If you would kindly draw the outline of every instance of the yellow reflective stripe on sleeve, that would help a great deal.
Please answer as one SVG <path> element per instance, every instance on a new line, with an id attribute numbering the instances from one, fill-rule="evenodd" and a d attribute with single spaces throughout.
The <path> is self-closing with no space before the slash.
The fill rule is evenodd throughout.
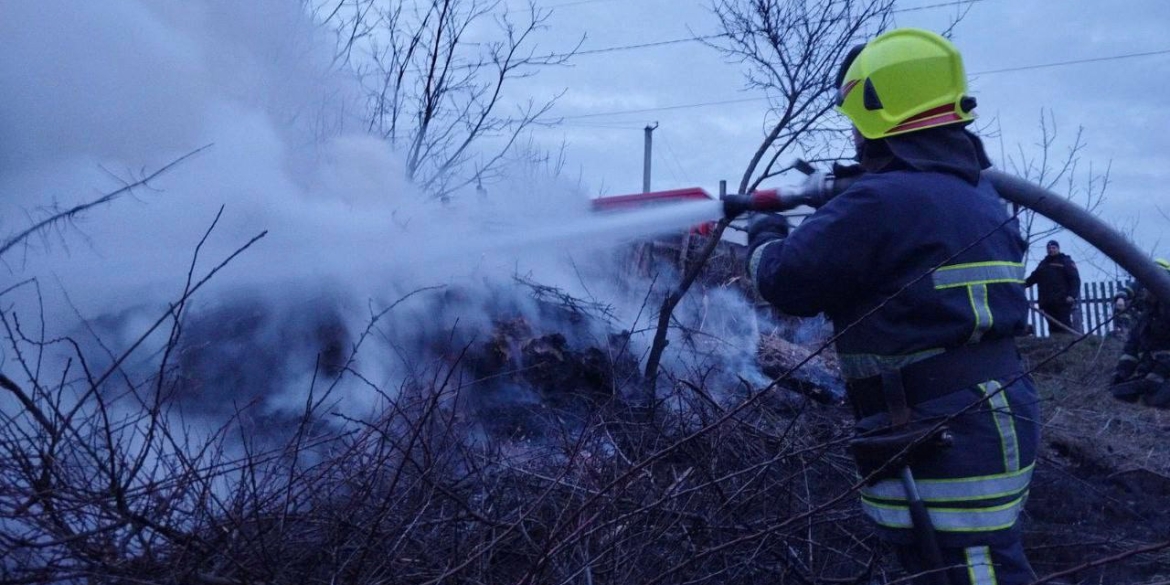
<path id="1" fill-rule="evenodd" d="M 997 579 L 989 547 L 985 546 L 979 547 L 972 547 L 965 549 L 968 575 L 971 585 L 998 585 Z"/>
<path id="2" fill-rule="evenodd" d="M 1018 438 L 1015 427 L 1014 418 L 1006 393 L 998 382 L 992 381 L 978 386 L 988 398 L 994 420 L 1000 436 L 1005 468 L 1007 472 L 1020 470 L 1020 460 Z"/>
<path id="3" fill-rule="evenodd" d="M 766 248 L 782 240 L 775 240 L 764 243 L 756 249 L 749 260 L 748 267 L 748 276 L 758 292 L 759 288 L 756 278 L 757 271 L 762 258 L 763 253 Z"/>
<path id="4" fill-rule="evenodd" d="M 1010 528 L 1015 524 L 1022 509 L 1027 496 L 1027 491 L 1021 496 L 1008 503 L 993 507 L 979 508 L 940 508 L 928 507 L 928 512 L 934 527 L 937 531 L 962 533 L 985 532 L 1004 530 Z M 889 528 L 908 529 L 913 526 L 908 506 L 893 505 L 875 502 L 864 497 L 861 500 L 864 513 L 879 525 Z"/>
<path id="5" fill-rule="evenodd" d="M 941 479 L 916 479 L 915 483 L 922 500 L 931 503 L 987 500 L 1015 496 L 1028 488 L 1033 474 L 1034 463 L 1021 470 L 1000 474 L 963 478 Z M 862 496 L 873 499 L 890 500 L 899 503 L 906 501 L 905 490 L 899 480 L 887 479 L 861 489 Z"/>
<path id="6" fill-rule="evenodd" d="M 1024 283 L 1024 264 L 1014 262 L 981 262 L 947 266 L 937 269 L 932 276 L 935 289 L 941 289 L 1000 283 Z"/>

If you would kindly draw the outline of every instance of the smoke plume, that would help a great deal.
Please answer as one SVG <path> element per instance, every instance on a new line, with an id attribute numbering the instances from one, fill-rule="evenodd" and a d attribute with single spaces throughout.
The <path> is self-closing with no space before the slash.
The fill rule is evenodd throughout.
<path id="1" fill-rule="evenodd" d="M 221 270 L 184 305 L 183 351 L 171 358 L 182 379 L 178 392 L 198 393 L 187 411 L 219 414 L 256 402 L 268 410 L 297 409 L 306 388 L 345 369 L 360 373 L 344 403 L 356 412 L 374 398 L 361 389 L 370 384 L 394 390 L 436 358 L 435 345 L 445 336 L 468 344 L 487 337 L 500 316 L 521 315 L 540 331 L 576 330 L 581 345 L 605 345 L 608 334 L 627 329 L 631 354 L 643 355 L 656 302 L 649 288 L 663 289 L 673 279 L 658 268 L 651 277 L 626 279 L 611 248 L 636 234 L 675 229 L 714 211 L 694 208 L 658 222 L 645 218 L 598 231 L 581 191 L 552 174 L 521 167 L 483 196 L 466 192 L 448 206 L 429 199 L 404 180 L 403 166 L 386 144 L 362 132 L 362 97 L 357 83 L 333 63 L 329 33 L 316 25 L 296 2 L 211 0 L 177 3 L 123 0 L 95 3 L 50 0 L 35 3 L 8 2 L 0 6 L 0 73 L 6 81 L 0 89 L 0 188 L 6 195 L 0 207 L 5 239 L 51 214 L 110 193 L 197 149 L 204 149 L 131 194 L 39 233 L 0 258 L 10 284 L 33 280 L 5 293 L 4 301 L 26 327 L 43 320 L 33 336 L 81 338 L 96 371 L 109 366 L 182 298 L 189 277 L 198 281 L 252 238 L 266 234 Z M 608 307 L 607 316 L 583 328 L 544 312 L 529 288 L 513 282 L 517 275 Z M 751 372 L 755 330 L 737 325 L 714 350 L 729 375 Z M 144 376 L 157 366 L 171 327 L 161 326 L 121 365 Z M 679 343 L 672 362 L 680 371 L 701 366 L 688 356 L 698 346 Z M 738 295 L 720 294 L 715 302 L 747 316 L 752 310 Z M 705 305 L 683 309 L 681 319 L 709 319 Z M 363 336 L 373 318 L 393 306 L 370 335 Z"/>

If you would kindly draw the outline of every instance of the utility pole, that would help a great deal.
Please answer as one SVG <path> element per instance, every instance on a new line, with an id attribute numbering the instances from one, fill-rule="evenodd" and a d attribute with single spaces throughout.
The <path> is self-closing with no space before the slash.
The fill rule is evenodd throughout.
<path id="1" fill-rule="evenodd" d="M 644 129 L 644 156 L 643 179 L 643 193 L 649 193 L 651 188 L 651 170 L 652 136 L 653 131 L 658 127 L 658 123 L 654 121 L 653 125 L 647 125 Z M 635 247 L 636 264 L 643 275 L 648 275 L 652 251 L 652 245 L 647 242 L 640 242 Z"/>
<path id="2" fill-rule="evenodd" d="M 651 165 L 652 143 L 652 134 L 659 124 L 655 122 L 651 125 L 647 125 L 644 129 L 644 158 L 643 181 L 643 193 L 650 193 L 651 183 Z"/>

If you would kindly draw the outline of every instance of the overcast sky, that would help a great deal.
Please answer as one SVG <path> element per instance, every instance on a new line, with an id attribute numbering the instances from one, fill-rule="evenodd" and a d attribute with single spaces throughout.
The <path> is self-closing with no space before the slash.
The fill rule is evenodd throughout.
<path id="1" fill-rule="evenodd" d="M 901 0 L 895 24 L 941 30 L 958 14 L 967 13 L 952 34 L 964 56 L 973 94 L 979 99 L 980 124 L 995 120 L 1003 137 L 989 142 L 989 154 L 1000 163 L 1003 151 L 1016 156 L 1021 145 L 1030 156 L 1037 153 L 1040 113 L 1049 108 L 1059 126 L 1055 154 L 1062 155 L 1081 126 L 1087 146 L 1081 157 L 1082 170 L 1092 163 L 1099 172 L 1112 162 L 1111 182 L 1100 214 L 1111 223 L 1133 231 L 1139 244 L 1162 255 L 1170 254 L 1170 243 L 1160 239 L 1170 222 L 1158 209 L 1170 215 L 1170 137 L 1170 110 L 1165 103 L 1170 77 L 1170 3 L 1163 0 L 976 0 L 968 8 L 946 0 Z M 568 90 L 555 109 L 565 124 L 537 133 L 550 148 L 565 140 L 571 171 L 580 171 L 590 192 L 614 194 L 641 190 L 643 126 L 656 121 L 653 187 L 702 186 L 714 192 L 720 179 L 735 183 L 762 136 L 766 102 L 760 101 L 615 114 L 609 112 L 658 108 L 759 97 L 759 93 L 745 91 L 741 69 L 698 42 L 577 56 L 572 67 L 545 71 L 525 84 L 523 97 Z M 706 0 L 568 0 L 547 2 L 554 10 L 540 47 L 567 50 L 585 34 L 584 50 L 642 44 L 720 32 Z M 1092 251 L 1066 234 L 1065 251 L 1085 262 L 1095 262 Z M 1014 71 L 999 70 L 1151 52 L 1158 54 Z"/>
<path id="2" fill-rule="evenodd" d="M 364 192 L 404 191 L 363 168 L 331 169 L 321 160 L 395 160 L 382 146 L 348 136 L 315 149 L 302 148 L 321 130 L 305 122 L 306 110 L 353 116 L 361 99 L 351 78 L 331 68 L 329 48 L 293 0 L 111 1 L 101 3 L 0 0 L 0 131 L 1 222 L 7 231 L 21 226 L 24 216 L 52 202 L 65 203 L 116 184 L 108 174 L 158 166 L 199 145 L 217 144 L 188 169 L 200 179 L 175 174 L 158 185 L 172 196 L 142 199 L 144 218 L 164 211 L 191 218 L 212 215 L 219 204 L 254 205 L 232 215 L 265 218 L 274 210 L 308 209 L 328 191 L 347 201 Z M 982 125 L 1002 130 L 1002 138 L 989 141 L 990 154 L 1001 161 L 1003 152 L 1035 155 L 1041 112 L 1049 108 L 1058 123 L 1057 156 L 1083 126 L 1087 147 L 1081 154 L 1081 169 L 1112 167 L 1112 181 L 1100 214 L 1111 223 L 1132 230 L 1141 246 L 1170 257 L 1170 242 L 1162 242 L 1170 211 L 1168 160 L 1170 113 L 1164 102 L 1170 63 L 1170 1 L 976 0 L 959 5 L 952 0 L 898 0 L 895 24 L 940 30 L 966 10 L 953 35 L 965 58 Z M 720 178 L 735 183 L 763 136 L 767 103 L 761 94 L 744 90 L 743 70 L 708 47 L 696 42 L 593 53 L 588 51 L 674 40 L 720 32 L 706 0 L 542 0 L 553 12 L 538 40 L 538 52 L 565 52 L 586 38 L 571 66 L 546 69 L 505 89 L 516 104 L 564 93 L 552 113 L 564 123 L 535 131 L 536 140 L 551 150 L 565 142 L 568 169 L 591 194 L 633 192 L 641 188 L 643 126 L 656 121 L 653 187 L 701 186 L 715 192 Z M 1087 269 L 1101 257 L 1064 234 L 1065 249 Z M 102 242 L 102 230 L 89 226 L 93 242 Z M 208 207 L 199 214 L 183 206 L 194 202 Z M 385 174 L 393 164 L 368 164 Z M 363 157 L 336 155 L 357 149 Z M 797 180 L 780 178 L 771 187 Z M 272 227 L 257 220 L 255 229 Z"/>
<path id="3" fill-rule="evenodd" d="M 597 278 L 586 278 L 569 250 L 612 240 L 573 226 L 595 224 L 581 193 L 518 172 L 492 187 L 501 197 L 453 207 L 438 206 L 404 182 L 400 154 L 363 131 L 360 88 L 351 75 L 336 68 L 328 35 L 302 12 L 299 0 L 102 0 L 0 0 L 0 231 L 6 238 L 56 210 L 90 200 L 203 145 L 215 145 L 123 199 L 42 234 L 1 258 L 3 301 L 30 313 L 44 302 L 52 335 L 76 333 L 76 317 L 154 314 L 175 301 L 193 264 L 201 275 L 260 233 L 267 234 L 199 292 L 206 306 L 255 290 L 291 305 L 322 290 L 350 300 L 345 313 L 355 327 L 368 319 L 367 301 L 380 306 L 423 286 L 488 282 L 531 273 L 563 290 L 625 308 L 632 331 L 646 317 L 644 288 L 610 278 L 616 271 L 603 262 Z M 1170 60 L 1170 1 L 1101 2 L 1042 0 L 979 0 L 954 31 L 955 42 L 965 54 L 983 126 L 994 120 L 1004 139 L 989 142 L 993 158 L 1022 144 L 1033 155 L 1041 111 L 1049 107 L 1059 123 L 1059 151 L 1083 125 L 1088 143 L 1081 162 L 1114 169 L 1102 217 L 1134 231 L 1140 245 L 1170 257 L 1170 244 L 1159 240 L 1166 227 L 1170 112 L 1164 103 Z M 767 101 L 744 89 L 743 71 L 700 43 L 675 44 L 581 55 L 568 67 L 550 69 L 507 88 L 509 99 L 521 103 L 563 93 L 554 113 L 565 122 L 534 134 L 550 150 L 565 142 L 569 174 L 579 174 L 587 193 L 623 194 L 641 189 L 642 127 L 656 121 L 654 188 L 701 186 L 715 192 L 720 178 L 736 182 L 763 135 Z M 555 53 L 571 49 L 584 34 L 586 51 L 719 33 L 705 3 L 693 0 L 546 0 L 554 10 L 538 49 Z M 956 15 L 956 5 L 920 10 L 906 0 L 896 24 L 939 30 Z M 1090 279 L 1100 278 L 1101 257 L 1065 234 L 1059 237 Z M 147 326 L 127 316 L 116 321 L 127 344 Z M 1015 71 L 1003 69 L 1105 58 L 1109 60 Z M 223 205 L 224 213 L 194 260 L 194 251 Z M 541 233 L 540 241 L 500 239 L 501 225 L 508 235 Z M 420 305 L 426 323 L 442 326 Z"/>

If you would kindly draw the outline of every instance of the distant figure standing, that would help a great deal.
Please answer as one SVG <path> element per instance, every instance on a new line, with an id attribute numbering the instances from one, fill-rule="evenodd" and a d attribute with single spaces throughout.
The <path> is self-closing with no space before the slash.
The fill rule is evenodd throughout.
<path id="1" fill-rule="evenodd" d="M 1071 315 L 1077 300 L 1081 282 L 1076 264 L 1068 255 L 1061 253 L 1059 243 L 1055 240 L 1050 240 L 1047 244 L 1047 255 L 1040 262 L 1036 269 L 1027 277 L 1025 286 L 1038 285 L 1038 303 L 1040 310 L 1044 312 L 1049 324 L 1050 334 L 1062 334 L 1077 329 L 1072 326 Z"/>

